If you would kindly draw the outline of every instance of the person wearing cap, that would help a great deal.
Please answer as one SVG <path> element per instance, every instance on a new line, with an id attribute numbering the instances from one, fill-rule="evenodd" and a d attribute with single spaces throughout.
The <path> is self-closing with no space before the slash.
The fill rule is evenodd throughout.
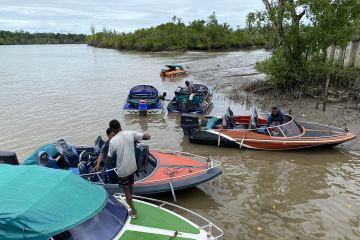
<path id="1" fill-rule="evenodd" d="M 279 109 L 279 108 L 275 106 L 276 107 L 272 107 L 272 109 L 268 116 L 266 127 L 267 127 L 273 126 L 280 125 L 284 124 L 285 120 L 285 116 L 284 112 Z"/>
<path id="2" fill-rule="evenodd" d="M 58 169 L 59 168 L 57 164 L 56 160 L 48 156 L 48 154 L 44 151 L 40 151 L 38 155 L 39 165 L 50 168 Z"/>

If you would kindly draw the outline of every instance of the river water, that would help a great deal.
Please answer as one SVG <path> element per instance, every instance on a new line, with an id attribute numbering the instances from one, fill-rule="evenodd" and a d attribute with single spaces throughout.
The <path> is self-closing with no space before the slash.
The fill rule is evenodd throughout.
<path id="1" fill-rule="evenodd" d="M 125 116 L 122 111 L 122 106 L 129 89 L 136 84 L 152 84 L 172 97 L 175 87 L 184 83 L 184 77 L 167 80 L 159 78 L 159 71 L 166 63 L 179 63 L 188 66 L 191 73 L 189 77 L 192 81 L 206 83 L 213 87 L 215 92 L 212 113 L 222 114 L 227 106 L 231 106 L 236 113 L 245 113 L 250 111 L 251 103 L 230 101 L 224 93 L 235 86 L 240 81 L 246 82 L 263 77 L 254 70 L 254 64 L 266 58 L 270 54 L 260 49 L 243 51 L 227 52 L 149 53 L 121 52 L 115 50 L 94 48 L 83 45 L 35 45 L 31 46 L 0 46 L 0 150 L 16 151 L 20 160 L 31 154 L 34 149 L 45 143 L 53 142 L 59 138 L 65 138 L 68 142 L 76 144 L 92 144 L 98 135 L 103 135 L 109 120 L 115 118 L 120 120 L 124 129 L 149 132 L 153 138 L 147 143 L 153 148 L 181 150 L 211 157 L 222 162 L 223 174 L 215 180 L 195 188 L 177 193 L 178 204 L 202 214 L 221 226 L 225 232 L 225 239 L 360 239 L 360 167 L 357 141 L 331 149 L 287 152 L 267 152 L 248 150 L 220 148 L 189 144 L 179 127 L 179 116 L 175 114 L 165 114 L 143 118 L 136 116 Z M 332 111 L 316 114 L 304 114 L 303 109 L 309 104 L 303 103 L 302 107 L 291 106 L 299 111 L 294 116 L 309 120 L 321 120 L 332 123 L 339 113 Z M 348 117 L 341 117 L 342 121 L 336 123 L 355 125 Z M 259 103 L 259 108 L 264 111 L 270 104 Z M 169 195 L 165 194 L 158 197 L 168 200 L 172 200 Z M 360 114 L 349 110 L 356 118 Z"/>

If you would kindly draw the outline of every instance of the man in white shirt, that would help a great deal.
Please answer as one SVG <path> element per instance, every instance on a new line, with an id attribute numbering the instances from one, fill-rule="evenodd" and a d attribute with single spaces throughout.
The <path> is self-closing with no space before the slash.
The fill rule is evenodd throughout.
<path id="1" fill-rule="evenodd" d="M 109 126 L 116 135 L 110 140 L 109 149 L 105 164 L 105 170 L 108 165 L 110 161 L 114 154 L 116 154 L 117 158 L 116 166 L 119 179 L 119 187 L 123 188 L 126 198 L 127 202 L 131 208 L 130 214 L 132 218 L 137 218 L 137 212 L 133 204 L 132 196 L 133 194 L 134 174 L 137 169 L 137 166 L 135 156 L 135 144 L 142 140 L 146 140 L 150 139 L 150 134 L 144 134 L 133 131 L 122 131 L 120 123 L 116 120 L 110 120 Z"/>

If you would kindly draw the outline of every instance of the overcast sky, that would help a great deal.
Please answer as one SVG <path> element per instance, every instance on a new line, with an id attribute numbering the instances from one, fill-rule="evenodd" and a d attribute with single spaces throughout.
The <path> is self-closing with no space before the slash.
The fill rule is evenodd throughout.
<path id="1" fill-rule="evenodd" d="M 123 32 L 128 32 L 137 29 L 157 25 L 171 20 L 174 15 L 182 18 L 185 24 L 195 19 L 206 19 L 214 10 L 220 22 L 226 22 L 235 28 L 238 24 L 243 28 L 245 24 L 245 16 L 251 11 L 263 9 L 262 0 L 182 0 L 176 1 L 154 0 L 0 0 L 0 30 L 22 30 L 34 32 L 89 33 L 92 24 L 98 31 L 104 27 Z"/>

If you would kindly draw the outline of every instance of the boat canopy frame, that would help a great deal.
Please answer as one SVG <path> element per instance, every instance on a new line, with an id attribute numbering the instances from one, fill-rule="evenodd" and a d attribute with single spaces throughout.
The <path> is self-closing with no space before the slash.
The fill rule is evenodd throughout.
<path id="1" fill-rule="evenodd" d="M 176 64 L 169 64 L 164 66 L 171 69 L 175 69 L 184 70 L 184 67 L 182 65 Z"/>
<path id="2" fill-rule="evenodd" d="M 266 127 L 265 126 L 265 130 L 270 137 L 277 138 L 297 138 L 303 136 L 305 132 L 305 129 L 296 121 L 292 115 L 286 113 L 285 118 L 289 119 L 288 121 L 282 124 L 274 126 Z M 238 131 L 245 131 L 252 132 L 262 130 L 264 130 L 264 127 L 256 127 L 258 128 L 248 129 L 220 129 L 220 134 L 222 130 Z M 300 132 L 297 134 L 287 134 L 287 131 L 283 131 L 288 128 L 291 124 L 294 126 L 295 123 L 297 127 Z M 338 129 L 338 131 L 339 135 L 343 135 L 347 132 L 340 130 L 342 129 L 334 127 L 324 124 L 320 124 L 318 123 L 306 122 L 311 124 L 325 127 L 329 127 Z M 274 135 L 271 130 L 274 130 L 272 129 L 277 129 L 282 135 L 283 136 Z M 259 115 L 267 117 L 268 114 L 264 113 L 260 113 Z M 306 137 L 309 138 L 317 138 L 315 137 Z"/>

